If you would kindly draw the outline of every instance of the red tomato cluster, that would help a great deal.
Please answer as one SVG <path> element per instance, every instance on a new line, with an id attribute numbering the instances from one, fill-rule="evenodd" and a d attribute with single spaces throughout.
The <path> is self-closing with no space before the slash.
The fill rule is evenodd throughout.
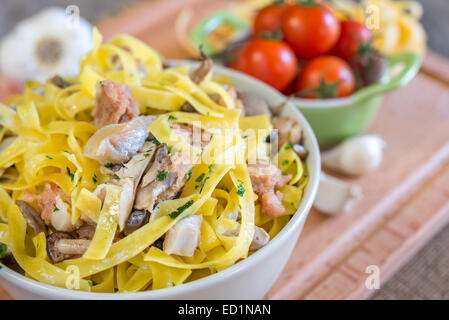
<path id="1" fill-rule="evenodd" d="M 252 39 L 236 52 L 234 59 L 228 63 L 230 67 L 250 75 L 263 81 L 286 94 L 293 94 L 307 98 L 331 98 L 349 96 L 361 85 L 370 84 L 362 78 L 364 74 L 362 69 L 373 62 L 379 60 L 376 53 L 376 59 L 369 57 L 374 52 L 370 45 L 372 38 L 371 32 L 361 23 L 351 20 L 339 21 L 330 6 L 321 0 L 298 0 L 294 3 L 281 3 L 277 2 L 259 11 L 254 20 Z M 377 81 L 371 75 L 370 81 Z"/>

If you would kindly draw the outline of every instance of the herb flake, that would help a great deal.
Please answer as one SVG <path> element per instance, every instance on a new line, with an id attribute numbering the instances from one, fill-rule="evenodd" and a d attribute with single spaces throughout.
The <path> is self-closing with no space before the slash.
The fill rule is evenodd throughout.
<path id="1" fill-rule="evenodd" d="M 190 200 L 180 207 L 179 206 L 177 210 L 170 213 L 169 216 L 173 219 L 177 218 L 177 217 L 194 203 L 194 201 L 192 200 Z"/>
<path id="2" fill-rule="evenodd" d="M 47 158 L 51 160 L 53 160 L 53 157 L 52 157 L 48 155 L 46 155 L 46 159 Z"/>
<path id="3" fill-rule="evenodd" d="M 189 170 L 187 180 L 188 182 L 190 179 L 192 174 L 192 170 Z"/>
<path id="4" fill-rule="evenodd" d="M 195 181 L 197 182 L 201 182 L 205 176 L 205 173 L 201 173 L 197 178 Z"/>
<path id="5" fill-rule="evenodd" d="M 157 170 L 157 177 L 158 181 L 164 181 L 166 178 L 169 172 L 167 171 L 162 171 L 158 169 Z"/>
<path id="6" fill-rule="evenodd" d="M 4 258 L 2 257 L 6 256 L 7 252 L 8 252 L 8 248 L 6 244 L 2 243 L 0 243 L 0 258 Z"/>
<path id="7" fill-rule="evenodd" d="M 112 168 L 113 164 L 111 162 L 107 162 L 109 163 L 104 164 L 104 167 L 108 168 Z"/>
<path id="8" fill-rule="evenodd" d="M 70 178 L 73 183 L 74 180 L 74 173 L 72 173 L 69 167 L 66 167 L 67 172 L 70 177 Z"/>
<path id="9" fill-rule="evenodd" d="M 245 192 L 245 188 L 244 188 L 242 183 L 240 183 L 236 192 L 238 196 L 243 197 L 243 196 Z"/>

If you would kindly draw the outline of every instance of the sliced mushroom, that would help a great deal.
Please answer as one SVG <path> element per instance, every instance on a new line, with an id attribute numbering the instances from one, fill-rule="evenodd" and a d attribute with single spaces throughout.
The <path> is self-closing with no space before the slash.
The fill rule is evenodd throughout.
<path id="1" fill-rule="evenodd" d="M 126 236 L 138 229 L 147 222 L 148 222 L 148 218 L 149 216 L 147 211 L 145 210 L 135 210 L 130 214 L 126 223 L 126 225 L 123 232 Z"/>
<path id="2" fill-rule="evenodd" d="M 196 109 L 189 103 L 188 102 L 184 103 L 181 107 L 181 111 L 186 112 L 193 113 L 197 113 Z"/>
<path id="3" fill-rule="evenodd" d="M 300 144 L 302 135 L 302 130 L 295 120 L 289 118 L 283 117 L 274 117 L 272 120 L 273 127 L 278 130 L 278 148 L 281 148 L 284 144 L 288 143 L 295 144 Z"/>
<path id="4" fill-rule="evenodd" d="M 141 185 L 140 186 L 141 188 L 146 186 L 156 179 L 157 175 L 157 170 L 161 168 L 161 163 L 168 154 L 168 150 L 166 144 L 161 144 L 158 148 L 155 155 L 153 164 L 142 179 Z"/>
<path id="5" fill-rule="evenodd" d="M 50 79 L 50 82 L 54 84 L 56 86 L 62 89 L 64 89 L 70 86 L 71 84 L 59 75 L 56 75 Z"/>
<path id="6" fill-rule="evenodd" d="M 178 176 L 175 172 L 169 172 L 162 182 L 157 179 L 148 185 L 138 190 L 135 201 L 134 207 L 139 210 L 144 209 L 148 210 L 148 211 L 152 212 L 157 199 L 162 193 L 170 188 L 175 182 Z"/>
<path id="7" fill-rule="evenodd" d="M 266 102 L 258 96 L 254 94 L 247 92 L 243 92 L 237 91 L 237 95 L 238 97 L 241 101 L 244 107 L 246 116 L 253 116 L 263 114 L 268 114 L 271 118 L 271 112 Z"/>
<path id="8" fill-rule="evenodd" d="M 121 166 L 119 170 L 114 173 L 121 179 L 128 178 L 133 180 L 136 184 L 140 181 L 145 170 L 156 152 L 157 147 L 154 143 L 150 142 L 145 142 L 138 154 L 132 157 L 128 162 Z"/>
<path id="9" fill-rule="evenodd" d="M 151 142 L 147 142 L 146 141 L 140 152 L 124 165 L 116 174 L 120 178 L 115 182 L 123 187 L 120 199 L 120 211 L 118 217 L 118 223 L 121 231 L 125 228 L 126 222 L 132 209 L 136 194 L 137 187 L 141 179 L 143 174 L 156 152 L 156 145 Z"/>
<path id="10" fill-rule="evenodd" d="M 85 224 L 75 231 L 79 239 L 85 239 L 90 240 L 92 239 L 94 235 L 96 230 L 96 226 L 95 225 Z"/>
<path id="11" fill-rule="evenodd" d="M 53 263 L 57 263 L 70 258 L 72 254 L 65 254 L 60 252 L 56 246 L 56 242 L 57 242 L 62 239 L 73 239 L 71 235 L 69 233 L 63 232 L 55 232 L 48 236 L 47 239 L 47 254 L 49 258 Z"/>
<path id="12" fill-rule="evenodd" d="M 91 240 L 83 239 L 67 239 L 61 238 L 55 242 L 55 248 L 60 254 L 67 255 L 81 255 L 85 253 L 89 247 Z"/>
<path id="13" fill-rule="evenodd" d="M 28 224 L 34 231 L 37 234 L 41 232 L 47 233 L 47 228 L 44 222 L 41 218 L 38 212 L 30 205 L 26 202 L 22 200 L 16 200 L 15 202 Z"/>
<path id="14" fill-rule="evenodd" d="M 305 147 L 300 144 L 294 144 L 293 146 L 293 150 L 297 153 L 299 157 L 303 160 L 307 157 L 308 153 L 308 151 Z"/>
<path id="15" fill-rule="evenodd" d="M 194 70 L 189 74 L 190 79 L 195 83 L 197 84 L 201 83 L 203 79 L 204 79 L 211 70 L 213 66 L 213 60 L 208 57 L 201 51 L 201 64 Z"/>
<path id="16" fill-rule="evenodd" d="M 182 256 L 192 257 L 196 248 L 197 248 L 200 236 L 200 231 L 203 217 L 200 215 L 194 215 L 185 217 L 180 220 L 171 228 L 170 228 L 165 237 L 163 248 L 164 252 L 168 254 L 174 254 Z"/>

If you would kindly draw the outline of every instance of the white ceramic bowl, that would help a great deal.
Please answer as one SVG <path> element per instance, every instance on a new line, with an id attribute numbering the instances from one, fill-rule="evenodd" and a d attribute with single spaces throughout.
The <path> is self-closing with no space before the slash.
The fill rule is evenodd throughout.
<path id="1" fill-rule="evenodd" d="M 307 163 L 310 179 L 297 212 L 279 234 L 264 247 L 256 252 L 246 259 L 225 270 L 201 279 L 175 287 L 165 289 L 135 293 L 118 294 L 96 293 L 81 292 L 55 287 L 32 280 L 21 275 L 4 266 L 0 271 L 0 283 L 15 299 L 130 299 L 134 300 L 141 299 L 261 299 L 273 284 L 286 264 L 296 243 L 313 202 L 318 186 L 320 167 L 319 149 L 314 133 L 302 114 L 292 105 L 287 103 L 281 114 L 296 120 L 303 130 L 304 134 L 304 143 L 309 152 Z M 270 106 L 278 106 L 285 102 L 285 99 L 280 93 L 261 82 L 241 73 L 217 66 L 214 70 L 215 74 L 225 75 L 232 79 L 237 89 L 255 93 L 265 100 Z"/>

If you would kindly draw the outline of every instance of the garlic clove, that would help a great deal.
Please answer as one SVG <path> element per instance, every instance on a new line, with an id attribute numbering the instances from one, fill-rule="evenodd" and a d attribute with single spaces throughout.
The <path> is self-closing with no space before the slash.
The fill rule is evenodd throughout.
<path id="1" fill-rule="evenodd" d="M 322 162 L 325 167 L 331 170 L 350 176 L 357 176 L 365 174 L 374 170 L 380 166 L 383 156 L 383 149 L 386 145 L 385 141 L 376 135 L 365 135 L 347 139 L 340 144 L 329 150 L 321 153 Z"/>
<path id="2" fill-rule="evenodd" d="M 363 198 L 362 190 L 359 186 L 350 184 L 321 172 L 319 188 L 313 205 L 319 211 L 328 215 L 334 215 L 340 212 L 348 212 L 356 202 Z"/>

